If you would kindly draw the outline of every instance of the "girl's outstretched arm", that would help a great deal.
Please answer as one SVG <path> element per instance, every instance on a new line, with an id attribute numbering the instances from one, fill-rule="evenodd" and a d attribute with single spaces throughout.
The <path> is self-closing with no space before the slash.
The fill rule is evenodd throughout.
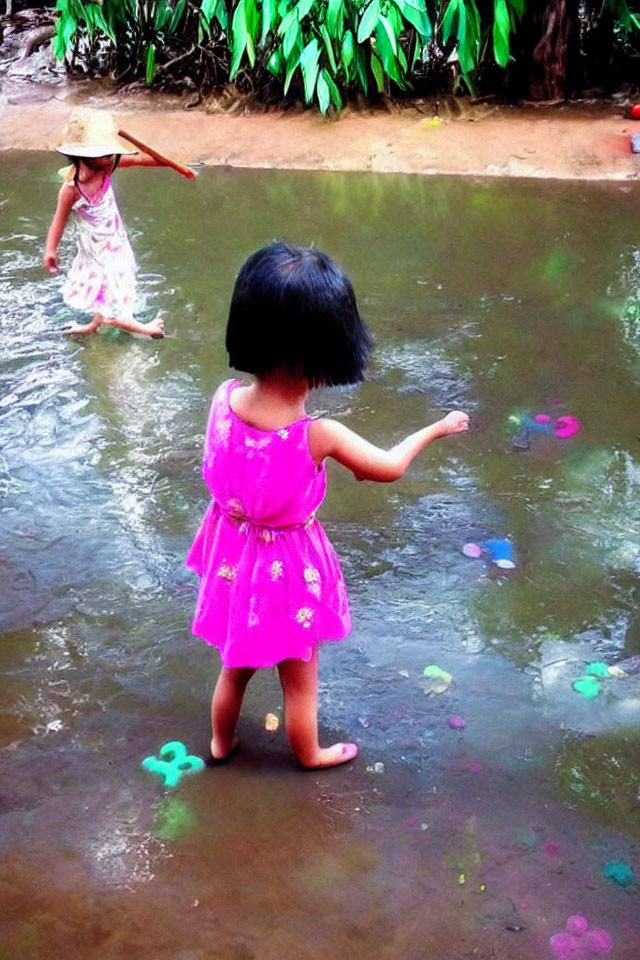
<path id="1" fill-rule="evenodd" d="M 460 411 L 452 411 L 441 420 L 410 435 L 388 451 L 374 445 L 344 425 L 334 420 L 320 419 L 311 424 L 309 435 L 311 453 L 318 464 L 327 457 L 331 457 L 351 470 L 358 480 L 374 480 L 380 482 L 391 482 L 400 478 L 417 455 L 429 444 L 436 439 L 468 430 L 469 415 Z"/>
<path id="2" fill-rule="evenodd" d="M 164 165 L 153 157 L 143 152 L 139 152 L 131 154 L 122 154 L 118 165 L 118 169 L 138 166 L 155 167 Z"/>
<path id="3" fill-rule="evenodd" d="M 56 210 L 50 227 L 47 236 L 45 250 L 43 257 L 43 266 L 50 273 L 55 274 L 59 272 L 57 249 L 65 228 L 72 207 L 76 198 L 76 186 L 72 183 L 64 183 L 59 192 Z"/>

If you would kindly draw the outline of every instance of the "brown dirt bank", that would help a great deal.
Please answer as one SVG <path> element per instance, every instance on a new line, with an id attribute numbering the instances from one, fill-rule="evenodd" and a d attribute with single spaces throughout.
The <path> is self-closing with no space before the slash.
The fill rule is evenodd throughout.
<path id="1" fill-rule="evenodd" d="M 239 167 L 336 170 L 600 180 L 640 179 L 640 156 L 630 152 L 630 133 L 640 131 L 640 122 L 624 119 L 623 110 L 610 104 L 561 106 L 556 108 L 468 106 L 461 100 L 455 111 L 442 112 L 440 123 L 432 124 L 433 108 L 427 103 L 392 111 L 347 112 L 337 121 L 326 121 L 313 112 L 270 112 L 247 115 L 212 113 L 204 106 L 186 110 L 181 99 L 143 94 L 74 93 L 58 88 L 53 91 L 32 89 L 28 96 L 4 96 L 0 101 L 0 149 L 46 150 L 67 119 L 73 106 L 81 104 L 97 109 L 110 109 L 125 128 L 162 151 L 184 160 Z"/>

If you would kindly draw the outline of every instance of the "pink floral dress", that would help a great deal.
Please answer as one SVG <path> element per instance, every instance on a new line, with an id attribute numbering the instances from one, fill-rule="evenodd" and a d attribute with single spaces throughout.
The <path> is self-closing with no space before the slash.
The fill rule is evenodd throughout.
<path id="1" fill-rule="evenodd" d="M 270 667 L 290 657 L 308 661 L 319 641 L 343 639 L 352 629 L 346 589 L 337 556 L 315 514 L 326 492 L 326 468 L 316 466 L 309 449 L 308 435 L 311 418 L 304 418 L 278 430 L 264 431 L 247 425 L 231 410 L 230 397 L 234 389 L 244 385 L 236 379 L 223 383 L 214 395 L 205 438 L 203 476 L 213 498 L 185 562 L 201 579 L 192 632 L 219 649 L 226 667 Z"/>
<path id="2" fill-rule="evenodd" d="M 66 304 L 75 310 L 121 319 L 131 319 L 134 310 L 136 265 L 134 255 L 119 213 L 110 179 L 107 175 L 101 191 L 92 199 L 84 195 L 78 183 L 76 187 L 81 196 L 72 207 L 77 226 L 78 251 L 62 288 L 62 295 Z"/>

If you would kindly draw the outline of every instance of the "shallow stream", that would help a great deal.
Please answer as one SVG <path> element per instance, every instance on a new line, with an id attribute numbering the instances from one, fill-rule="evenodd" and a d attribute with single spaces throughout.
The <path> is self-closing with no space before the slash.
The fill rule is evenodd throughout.
<path id="1" fill-rule="evenodd" d="M 639 888 L 605 879 L 606 863 L 625 863 L 640 879 L 640 627 L 638 575 L 640 568 L 640 194 L 635 184 L 599 185 L 370 175 L 206 170 L 191 184 L 164 170 L 120 171 L 115 186 L 140 267 L 141 320 L 164 310 L 168 337 L 157 343 L 111 330 L 78 343 L 59 333 L 70 317 L 59 295 L 60 279 L 44 276 L 39 261 L 59 182 L 52 156 L 4 154 L 0 162 L 0 760 L 0 958 L 148 958 L 152 960 L 375 960 L 552 959 L 549 941 L 577 913 L 613 937 L 612 958 L 639 960 Z M 292 760 L 283 730 L 265 731 L 266 713 L 282 714 L 277 676 L 261 673 L 250 687 L 240 729 L 243 750 L 229 765 L 192 776 L 168 793 L 140 765 L 166 741 L 181 740 L 197 755 L 207 751 L 209 697 L 218 666 L 215 653 L 189 634 L 196 582 L 182 563 L 208 499 L 200 478 L 201 447 L 210 394 L 227 375 L 223 327 L 234 276 L 248 252 L 276 237 L 324 248 L 348 270 L 377 342 L 368 380 L 363 387 L 315 394 L 311 408 L 333 415 L 385 446 L 456 407 L 472 416 L 471 433 L 433 445 L 395 486 L 361 484 L 335 466 L 321 518 L 344 564 L 355 622 L 351 639 L 322 650 L 320 705 L 325 737 L 356 738 L 362 750 L 355 764 L 323 773 L 299 771 Z M 463 545 L 507 538 L 516 569 L 462 555 Z M 587 699 L 572 688 L 593 661 L 621 668 L 598 681 L 599 695 Z M 553 424 L 564 416 L 579 418 L 580 431 L 558 438 Z M 428 664 L 452 674 L 448 687 L 423 676 Z M 74 242 L 67 238 L 61 256 L 68 264 Z M 448 726 L 456 714 L 467 722 L 461 731 Z"/>

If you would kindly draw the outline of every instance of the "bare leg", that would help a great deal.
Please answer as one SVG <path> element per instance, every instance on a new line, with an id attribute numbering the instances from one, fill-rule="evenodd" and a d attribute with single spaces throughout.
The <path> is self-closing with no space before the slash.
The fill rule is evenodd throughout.
<path id="1" fill-rule="evenodd" d="M 228 668 L 222 667 L 212 698 L 211 709 L 211 724 L 212 728 L 211 753 L 213 758 L 219 760 L 224 759 L 236 745 L 235 730 L 247 685 L 256 670 L 249 668 Z"/>
<path id="2" fill-rule="evenodd" d="M 122 320 L 118 318 L 107 318 L 103 321 L 109 325 L 125 330 L 126 332 L 144 335 L 157 339 L 164 337 L 164 320 L 159 312 L 154 319 L 148 323 L 144 324 L 132 318 Z"/>
<path id="3" fill-rule="evenodd" d="M 97 313 L 90 322 L 84 325 L 75 323 L 70 324 L 63 329 L 64 335 L 84 335 L 96 332 L 99 326 L 104 322 L 104 318 Z"/>
<path id="4" fill-rule="evenodd" d="M 279 674 L 284 696 L 286 730 L 293 750 L 301 765 L 310 768 L 328 767 L 351 761 L 359 751 L 355 743 L 337 743 L 327 748 L 320 748 L 318 740 L 317 715 L 317 689 L 318 655 L 316 650 L 311 660 L 307 662 L 296 659 L 288 659 L 278 664 Z"/>

